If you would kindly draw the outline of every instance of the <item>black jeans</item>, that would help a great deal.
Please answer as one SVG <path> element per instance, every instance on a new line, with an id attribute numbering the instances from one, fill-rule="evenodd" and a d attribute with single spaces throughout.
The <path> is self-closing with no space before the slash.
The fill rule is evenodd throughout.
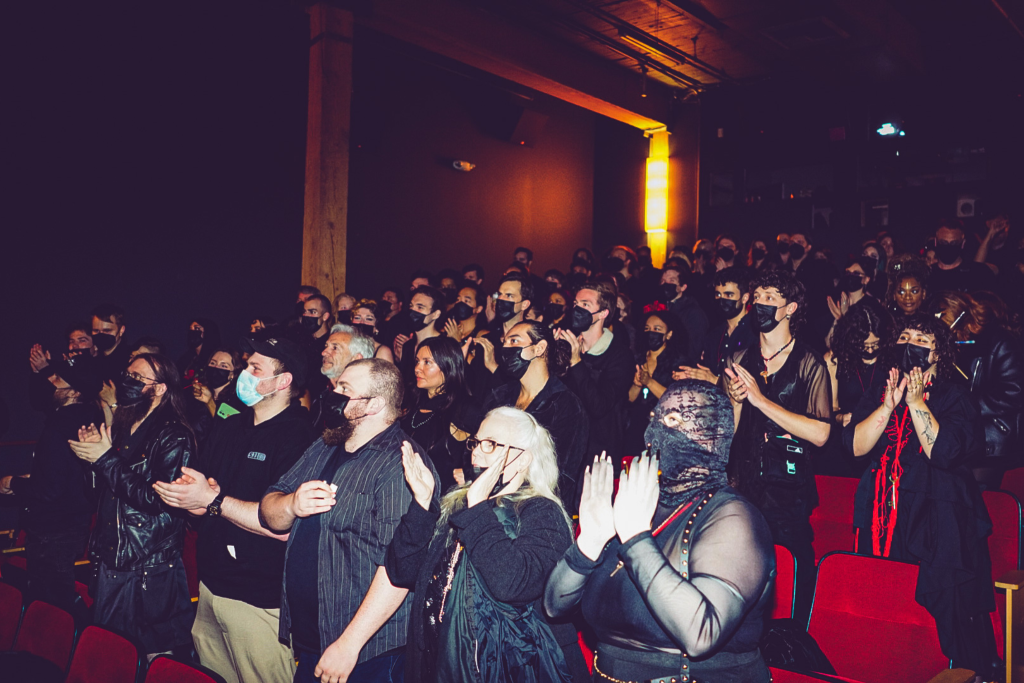
<path id="1" fill-rule="evenodd" d="M 809 521 L 809 515 L 774 509 L 762 510 L 773 537 L 774 543 L 785 547 L 792 552 L 796 562 L 796 593 L 794 617 L 799 624 L 806 625 L 809 617 L 813 596 L 816 573 L 815 556 L 813 546 L 813 531 Z"/>
<path id="2" fill-rule="evenodd" d="M 82 557 L 89 535 L 89 527 L 85 526 L 61 531 L 33 532 L 28 533 L 26 552 L 26 565 L 28 584 L 28 592 L 31 598 L 47 601 L 73 613 L 73 607 L 78 596 L 75 587 L 74 565 L 76 561 Z"/>

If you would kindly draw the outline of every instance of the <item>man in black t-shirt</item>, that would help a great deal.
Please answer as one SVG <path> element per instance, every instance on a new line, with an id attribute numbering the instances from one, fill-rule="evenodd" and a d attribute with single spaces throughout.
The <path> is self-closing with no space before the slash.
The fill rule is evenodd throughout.
<path id="1" fill-rule="evenodd" d="M 200 596 L 192 636 L 202 664 L 219 673 L 227 682 L 257 681 L 291 683 L 296 668 L 290 649 L 278 640 L 280 596 L 287 536 L 274 534 L 259 525 L 257 507 L 265 491 L 290 469 L 315 437 L 307 412 L 295 401 L 305 376 L 305 350 L 285 338 L 251 342 L 255 350 L 239 380 L 240 386 L 252 388 L 247 401 L 253 406 L 216 424 L 202 447 L 198 470 L 183 470 L 189 476 L 171 484 L 154 485 L 166 503 L 201 516 L 197 544 Z"/>
<path id="2" fill-rule="evenodd" d="M 964 261 L 963 256 L 965 236 L 961 221 L 954 219 L 942 222 L 935 234 L 936 242 L 935 250 L 938 261 L 933 267 L 928 286 L 929 292 L 950 291 L 972 293 L 978 291 L 996 291 L 996 276 L 986 264 L 973 261 Z"/>

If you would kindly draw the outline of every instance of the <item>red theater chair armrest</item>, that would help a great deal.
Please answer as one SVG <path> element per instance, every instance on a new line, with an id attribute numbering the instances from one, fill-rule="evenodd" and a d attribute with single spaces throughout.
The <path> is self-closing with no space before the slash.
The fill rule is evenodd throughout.
<path id="1" fill-rule="evenodd" d="M 975 672 L 965 669 L 948 669 L 943 671 L 931 679 L 928 683 L 968 683 L 974 680 L 975 676 Z"/>
<path id="2" fill-rule="evenodd" d="M 1013 570 L 1007 572 L 998 579 L 995 583 L 995 587 L 1006 590 L 1021 590 L 1024 586 L 1024 571 L 1020 570 Z"/>

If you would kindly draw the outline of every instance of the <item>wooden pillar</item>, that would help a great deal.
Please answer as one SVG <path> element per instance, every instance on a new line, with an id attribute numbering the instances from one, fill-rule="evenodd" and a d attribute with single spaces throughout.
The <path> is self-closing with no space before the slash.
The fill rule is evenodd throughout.
<path id="1" fill-rule="evenodd" d="M 311 42 L 309 64 L 309 89 L 302 263 L 302 284 L 318 287 L 330 299 L 345 290 L 347 242 L 347 217 L 351 110 L 353 17 L 350 11 L 338 9 L 326 3 L 319 3 L 310 7 Z"/>

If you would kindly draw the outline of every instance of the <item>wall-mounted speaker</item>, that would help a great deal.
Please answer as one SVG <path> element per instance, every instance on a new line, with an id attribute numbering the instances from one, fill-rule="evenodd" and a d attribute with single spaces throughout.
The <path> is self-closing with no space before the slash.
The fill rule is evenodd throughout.
<path id="1" fill-rule="evenodd" d="M 549 117 L 548 115 L 529 109 L 523 109 L 510 138 L 511 143 L 532 148 L 539 139 L 545 127 Z"/>
<path id="2" fill-rule="evenodd" d="M 956 214 L 958 218 L 973 218 L 976 214 L 976 204 L 977 198 L 973 195 L 960 195 L 957 199 L 957 210 Z"/>

